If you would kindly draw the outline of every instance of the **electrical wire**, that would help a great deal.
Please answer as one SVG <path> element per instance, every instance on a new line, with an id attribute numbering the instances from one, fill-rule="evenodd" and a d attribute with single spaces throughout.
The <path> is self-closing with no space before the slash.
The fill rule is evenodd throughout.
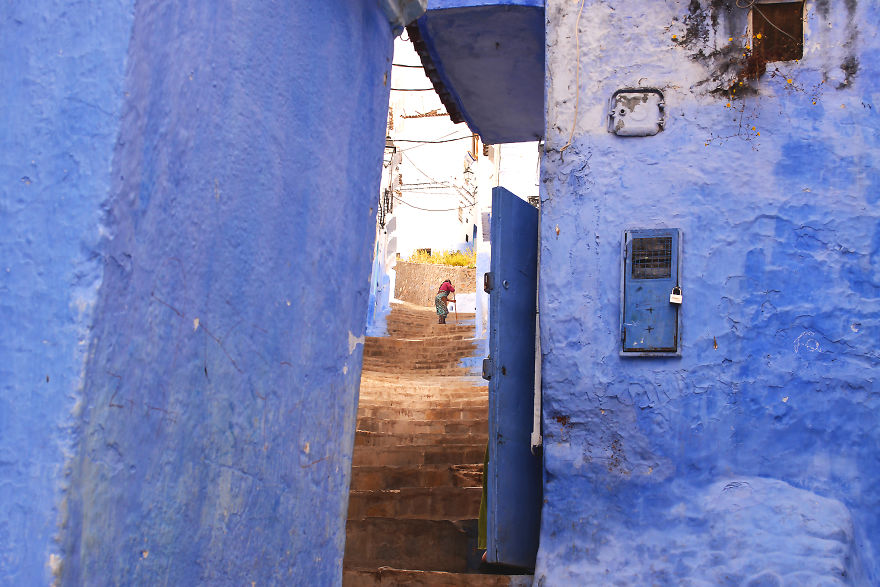
<path id="1" fill-rule="evenodd" d="M 757 6 L 756 4 L 751 7 L 761 15 L 765 22 L 769 24 L 775 29 L 796 42 L 800 43 L 803 41 L 800 41 L 788 33 L 777 26 L 772 22 L 770 20 Z"/>
<path id="2" fill-rule="evenodd" d="M 400 186 L 400 191 L 432 190 L 450 190 L 455 188 L 455 186 L 447 184 L 446 185 L 440 184 L 405 184 Z"/>
<path id="3" fill-rule="evenodd" d="M 412 65 L 404 64 L 392 63 L 392 66 L 406 68 L 416 68 L 421 69 L 424 67 L 421 65 Z"/>
<path id="4" fill-rule="evenodd" d="M 795 41 L 800 43 L 800 41 L 774 24 L 757 6 L 757 0 L 736 0 L 737 7 L 743 9 L 748 9 L 752 8 L 758 12 L 768 24 L 781 33 Z"/>
<path id="5" fill-rule="evenodd" d="M 392 196 L 394 200 L 398 201 L 400 203 L 408 206 L 418 210 L 432 212 L 444 212 L 457 211 L 460 207 L 451 208 L 447 209 L 431 209 L 419 207 L 411 204 L 395 196 Z"/>
<path id="6" fill-rule="evenodd" d="M 453 188 L 459 191 L 459 195 L 463 197 L 468 204 L 472 206 L 476 204 L 476 197 L 468 191 L 447 181 L 441 182 L 430 176 L 417 166 L 415 164 L 410 157 L 402 153 L 401 153 L 404 158 L 406 158 L 410 165 L 432 182 L 439 187 L 447 188 Z M 417 185 L 421 186 L 426 184 L 406 184 L 413 186 Z M 464 197 L 462 193 L 467 194 L 468 197 Z"/>
<path id="7" fill-rule="evenodd" d="M 402 151 L 401 154 L 404 158 L 406 158 L 410 165 L 414 168 L 425 177 L 435 183 L 444 183 L 440 182 L 425 172 L 417 166 L 415 164 L 410 157 L 405 154 Z"/>
<path id="8" fill-rule="evenodd" d="M 565 146 L 563 146 L 559 153 L 563 153 L 572 143 L 577 121 L 579 104 L 580 86 L 579 82 L 580 66 L 579 24 L 579 23 L 585 2 L 585 0 L 581 0 L 581 4 L 578 13 L 575 26 L 576 50 L 576 76 L 575 99 L 574 117 L 568 141 Z"/>
<path id="9" fill-rule="evenodd" d="M 392 139 L 393 142 L 398 143 L 408 143 L 431 144 L 435 144 L 451 142 L 459 140 L 468 139 L 472 138 L 471 134 L 467 136 L 449 139 L 432 141 L 430 140 L 416 140 L 396 139 Z"/>
<path id="10" fill-rule="evenodd" d="M 459 131 L 457 129 L 453 129 L 453 130 L 446 134 L 441 136 L 435 141 L 403 141 L 406 142 L 416 142 L 422 144 L 417 144 L 411 147 L 400 149 L 397 150 L 402 154 L 406 151 L 419 148 L 424 146 L 424 144 L 430 144 L 438 142 L 450 142 L 454 140 L 460 140 L 469 138 L 473 135 L 469 135 L 462 137 L 458 137 L 451 139 L 447 141 L 442 140 Z"/>
<path id="11" fill-rule="evenodd" d="M 434 88 L 423 88 L 415 89 L 397 88 L 393 88 L 392 86 L 391 91 L 408 92 L 429 91 L 434 91 Z"/>

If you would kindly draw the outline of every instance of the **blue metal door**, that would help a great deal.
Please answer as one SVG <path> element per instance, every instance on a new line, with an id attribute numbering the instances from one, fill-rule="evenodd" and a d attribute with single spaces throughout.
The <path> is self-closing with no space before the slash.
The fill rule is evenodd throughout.
<path id="1" fill-rule="evenodd" d="M 676 229 L 627 230 L 624 236 L 625 251 L 623 273 L 622 327 L 621 332 L 623 354 L 669 354 L 679 352 L 679 306 L 669 302 L 673 288 L 680 286 L 680 231 Z"/>
<path id="2" fill-rule="evenodd" d="M 542 492 L 542 460 L 531 452 L 534 399 L 536 293 L 537 277 L 538 210 L 504 188 L 497 187 L 493 189 L 491 227 L 490 331 L 489 402 L 489 449 L 487 521 L 487 561 L 528 568 L 534 568 L 538 546 Z"/>

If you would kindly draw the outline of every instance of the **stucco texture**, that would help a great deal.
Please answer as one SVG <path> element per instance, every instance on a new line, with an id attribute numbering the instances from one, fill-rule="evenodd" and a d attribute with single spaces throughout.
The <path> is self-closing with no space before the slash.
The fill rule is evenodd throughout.
<path id="1" fill-rule="evenodd" d="M 332 584 L 340 582 L 344 529 L 392 51 L 392 30 L 379 4 L 349 0 L 246 3 L 189 1 L 101 4 L 39 0 L 0 9 L 4 124 L 0 132 L 2 187 L 0 390 L 0 584 L 44 585 L 56 580 L 69 585 Z"/>
<path id="2" fill-rule="evenodd" d="M 122 105 L 125 59 L 131 31 L 133 1 L 107 3 L 99 10 L 84 10 L 76 1 L 4 2 L 0 8 L 0 229 L 0 585 L 49 585 L 62 557 L 55 539 L 67 484 L 65 464 L 74 449 L 74 420 L 71 413 L 80 399 L 90 326 L 102 272 L 100 245 L 102 203 L 109 196 L 111 165 Z"/>
<path id="3" fill-rule="evenodd" d="M 542 172 L 540 297 L 545 451 L 545 498 L 536 582 L 540 585 L 582 584 L 729 585 L 877 584 L 880 580 L 880 509 L 877 412 L 880 407 L 877 340 L 880 335 L 880 139 L 877 4 L 852 1 L 807 2 L 804 58 L 798 62 L 771 63 L 758 81 L 737 77 L 749 12 L 732 2 L 604 2 L 585 0 L 578 23 L 579 2 L 547 1 L 547 130 Z M 621 239 L 625 228 L 682 228 L 682 358 L 620 358 Z M 666 97 L 667 127 L 654 137 L 621 138 L 606 132 L 607 102 L 614 90 L 639 86 L 660 88 Z"/>

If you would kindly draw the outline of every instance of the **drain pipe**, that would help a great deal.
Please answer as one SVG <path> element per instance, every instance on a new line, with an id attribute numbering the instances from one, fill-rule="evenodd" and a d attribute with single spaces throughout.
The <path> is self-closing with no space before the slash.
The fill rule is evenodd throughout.
<path id="1" fill-rule="evenodd" d="M 542 412 L 542 391 L 541 358 L 540 313 L 539 308 L 541 256 L 541 219 L 542 215 L 539 186 L 538 211 L 537 266 L 536 277 L 535 336 L 535 367 L 533 413 L 533 426 L 531 436 L 531 451 L 534 455 L 537 449 L 542 446 L 541 420 Z M 541 155 L 543 148 L 543 142 L 538 144 L 539 156 L 539 170 Z"/>

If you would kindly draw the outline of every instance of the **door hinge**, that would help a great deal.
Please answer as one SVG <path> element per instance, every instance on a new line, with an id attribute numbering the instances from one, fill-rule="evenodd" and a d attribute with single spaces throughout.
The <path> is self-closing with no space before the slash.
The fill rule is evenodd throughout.
<path id="1" fill-rule="evenodd" d="M 491 272 L 484 273 L 483 288 L 485 293 L 490 293 L 493 288 L 494 290 L 494 274 Z"/>
<path id="2" fill-rule="evenodd" d="M 486 380 L 490 380 L 492 375 L 492 362 L 491 357 L 485 357 L 482 362 L 482 378 Z"/>

